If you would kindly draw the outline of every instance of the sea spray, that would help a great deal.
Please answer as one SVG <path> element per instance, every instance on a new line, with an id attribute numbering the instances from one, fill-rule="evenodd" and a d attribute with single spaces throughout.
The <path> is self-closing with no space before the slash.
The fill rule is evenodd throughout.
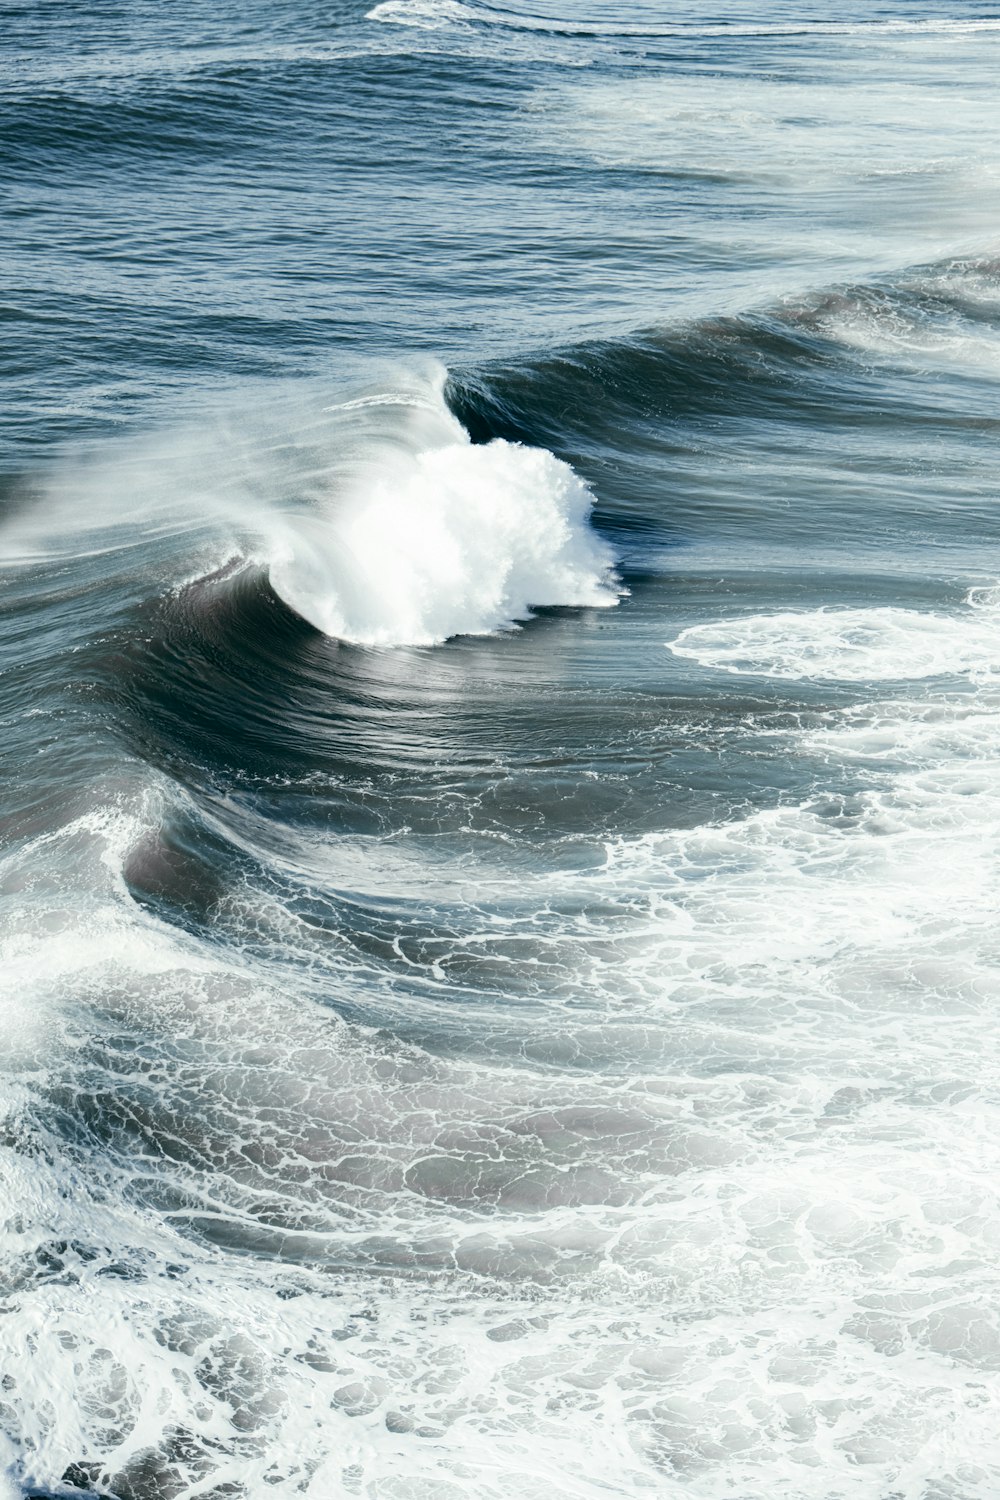
<path id="1" fill-rule="evenodd" d="M 588 524 L 593 495 L 570 467 L 545 450 L 527 448 L 501 440 L 474 447 L 463 432 L 462 439 L 412 456 L 408 472 L 370 479 L 360 491 L 331 505 L 326 515 L 298 519 L 288 530 L 289 552 L 271 565 L 270 578 L 277 592 L 299 614 L 330 636 L 368 645 L 432 644 L 458 634 L 482 634 L 511 627 L 541 605 L 614 606 L 621 592 L 613 575 L 614 552 Z"/>

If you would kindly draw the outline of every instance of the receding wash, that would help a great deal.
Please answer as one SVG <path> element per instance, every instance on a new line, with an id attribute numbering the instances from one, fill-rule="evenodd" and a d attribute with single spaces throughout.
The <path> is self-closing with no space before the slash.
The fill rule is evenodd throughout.
<path id="1" fill-rule="evenodd" d="M 1000 1479 L 1000 10 L 977 0 L 326 0 L 0 0 L 0 213 L 2 224 L 0 495 L 0 1500 L 999 1500 Z"/>

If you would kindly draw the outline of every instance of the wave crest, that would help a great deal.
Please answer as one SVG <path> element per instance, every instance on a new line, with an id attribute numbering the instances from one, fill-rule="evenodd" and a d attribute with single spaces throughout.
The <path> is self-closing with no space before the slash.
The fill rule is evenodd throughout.
<path id="1" fill-rule="evenodd" d="M 407 443 L 396 429 L 392 444 L 365 463 L 351 490 L 289 523 L 282 544 L 270 564 L 271 585 L 290 607 L 324 633 L 352 643 L 370 645 L 435 644 L 453 636 L 509 630 L 539 607 L 557 605 L 606 607 L 614 605 L 623 592 L 614 574 L 615 553 L 588 523 L 594 496 L 572 468 L 549 452 L 498 439 L 477 447 L 441 401 L 439 410 L 400 397 L 399 408 L 405 414 Z M 388 410 L 393 403 L 384 396 L 371 401 Z"/>

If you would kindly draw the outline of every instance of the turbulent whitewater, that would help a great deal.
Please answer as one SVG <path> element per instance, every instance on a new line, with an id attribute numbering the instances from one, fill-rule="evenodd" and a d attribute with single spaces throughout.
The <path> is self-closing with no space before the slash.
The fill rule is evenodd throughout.
<path id="1" fill-rule="evenodd" d="M 0 1495 L 9 1500 L 995 1500 L 1000 1488 L 1000 861 L 1000 129 L 995 106 L 1000 24 L 984 3 L 821 6 L 643 0 L 409 0 L 96 6 L 3 6 L 0 40 L 6 388 L 0 474 Z"/>
<path id="2" fill-rule="evenodd" d="M 312 511 L 289 522 L 268 570 L 279 595 L 304 618 L 329 635 L 354 643 L 374 645 L 432 644 L 456 635 L 489 633 L 530 617 L 534 607 L 556 605 L 607 607 L 617 602 L 613 551 L 588 525 L 594 497 L 569 466 L 548 452 L 497 439 L 476 447 L 444 404 L 441 378 L 423 394 L 383 394 L 342 403 L 339 414 L 369 413 L 397 418 L 393 425 L 383 424 L 349 481 L 321 498 Z"/>

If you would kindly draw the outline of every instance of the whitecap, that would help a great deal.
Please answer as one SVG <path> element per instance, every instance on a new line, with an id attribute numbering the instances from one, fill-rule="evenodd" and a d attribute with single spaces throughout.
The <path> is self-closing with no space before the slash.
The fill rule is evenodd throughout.
<path id="1" fill-rule="evenodd" d="M 549 452 L 502 440 L 475 446 L 438 394 L 437 405 L 404 394 L 366 397 L 338 408 L 343 412 L 364 407 L 397 408 L 407 427 L 389 429 L 375 442 L 354 482 L 307 513 L 289 519 L 275 539 L 269 570 L 272 586 L 297 613 L 326 634 L 350 642 L 369 645 L 433 644 L 459 634 L 484 634 L 512 628 L 539 607 L 560 605 L 607 608 L 623 593 L 614 574 L 615 553 L 589 524 L 594 495 L 570 466 Z"/>
<path id="2" fill-rule="evenodd" d="M 823 680 L 849 682 L 903 681 L 944 676 L 969 676 L 983 680 L 994 673 L 1000 636 L 995 592 L 979 589 L 969 595 L 966 612 L 952 615 L 892 607 L 817 609 L 751 615 L 691 625 L 666 646 L 676 656 L 736 675 L 752 675 L 789 680 Z"/>

